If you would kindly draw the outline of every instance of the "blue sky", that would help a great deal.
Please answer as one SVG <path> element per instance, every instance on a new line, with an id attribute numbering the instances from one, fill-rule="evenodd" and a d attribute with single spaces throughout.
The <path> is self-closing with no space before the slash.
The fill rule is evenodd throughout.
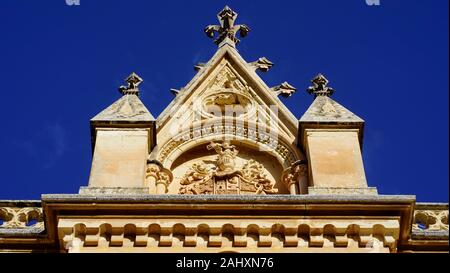
<path id="1" fill-rule="evenodd" d="M 249 62 L 264 56 L 276 64 L 270 72 L 260 75 L 270 87 L 286 81 L 299 88 L 296 94 L 283 101 L 298 119 L 314 99 L 304 91 L 318 72 L 324 73 L 336 91 L 332 98 L 366 120 L 363 156 L 369 186 L 376 186 L 381 194 L 415 194 L 418 201 L 435 201 L 448 202 L 449 168 L 449 57 L 448 0 L 381 0 L 379 6 L 367 6 L 365 0 L 239 1 L 157 1 L 120 0 L 115 1 L 81 0 L 79 6 L 67 6 L 65 0 L 34 1 L 4 0 L 0 7 L 0 75 L 3 101 L 0 113 L 2 117 L 0 173 L 0 199 L 39 199 L 42 193 L 77 193 L 80 186 L 87 185 L 91 161 L 89 119 L 120 97 L 117 88 L 131 71 L 136 71 L 143 79 L 141 98 L 153 115 L 157 116 L 173 98 L 169 88 L 181 88 L 195 75 L 194 64 L 207 61 L 215 52 L 217 46 L 202 32 L 205 25 L 217 23 L 216 14 L 227 4 L 240 14 L 236 22 L 248 24 L 252 31 L 238 46 L 239 53 Z"/>

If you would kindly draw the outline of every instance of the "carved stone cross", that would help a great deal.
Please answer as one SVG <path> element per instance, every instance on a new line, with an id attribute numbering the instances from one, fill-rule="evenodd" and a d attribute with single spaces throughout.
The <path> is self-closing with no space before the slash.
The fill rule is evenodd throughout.
<path id="1" fill-rule="evenodd" d="M 314 86 L 308 87 L 307 91 L 309 94 L 313 94 L 316 96 L 314 97 L 321 96 L 330 96 L 334 93 L 334 89 L 330 87 L 327 86 L 328 82 L 329 82 L 323 75 L 319 73 L 311 82 L 312 82 Z"/>
<path id="2" fill-rule="evenodd" d="M 120 86 L 118 91 L 124 95 L 129 94 L 133 94 L 137 95 L 139 94 L 139 90 L 138 88 L 139 84 L 143 82 L 142 78 L 139 77 L 136 73 L 132 72 L 125 80 L 127 82 L 128 86 Z"/>
<path id="3" fill-rule="evenodd" d="M 229 41 L 233 46 L 239 43 L 240 41 L 236 36 L 236 32 L 237 34 L 238 30 L 241 37 L 245 37 L 250 30 L 249 27 L 243 24 L 241 25 L 233 25 L 237 17 L 237 13 L 232 10 L 226 5 L 223 10 L 217 15 L 221 25 L 210 25 L 205 28 L 205 33 L 209 36 L 207 37 L 213 38 L 216 31 L 218 34 L 218 38 L 214 41 L 218 46 L 224 41 Z"/>

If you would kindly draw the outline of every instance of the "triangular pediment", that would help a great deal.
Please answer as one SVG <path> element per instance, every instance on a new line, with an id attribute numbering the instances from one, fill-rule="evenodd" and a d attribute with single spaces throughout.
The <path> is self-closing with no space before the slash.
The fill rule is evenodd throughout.
<path id="1" fill-rule="evenodd" d="M 226 44 L 219 48 L 215 55 L 211 58 L 209 62 L 202 66 L 196 76 L 183 88 L 179 92 L 176 97 L 162 113 L 157 119 L 157 128 L 158 132 L 162 131 L 175 117 L 179 119 L 175 122 L 180 122 L 179 117 L 183 115 L 186 123 L 189 119 L 189 115 L 195 115 L 197 110 L 202 115 L 209 111 L 208 107 L 215 109 L 229 105 L 240 105 L 247 115 L 248 120 L 252 119 L 252 113 L 259 109 L 259 119 L 265 112 L 266 118 L 271 119 L 272 124 L 276 124 L 279 130 L 290 136 L 294 142 L 298 126 L 296 118 L 277 97 L 277 93 L 267 86 L 264 82 L 255 72 L 256 68 L 242 58 L 234 47 Z"/>

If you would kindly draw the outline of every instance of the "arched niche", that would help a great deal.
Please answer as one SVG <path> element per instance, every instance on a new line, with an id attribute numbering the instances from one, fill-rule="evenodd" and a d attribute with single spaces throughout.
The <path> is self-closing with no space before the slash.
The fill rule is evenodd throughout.
<path id="1" fill-rule="evenodd" d="M 180 182 L 186 175 L 193 165 L 201 163 L 210 164 L 214 167 L 214 163 L 217 159 L 218 155 L 213 149 L 209 150 L 207 148 L 208 144 L 212 141 L 220 143 L 224 139 L 215 137 L 216 138 L 206 138 L 197 140 L 190 143 L 181 149 L 179 148 L 172 154 L 171 163 L 169 167 L 173 174 L 174 178 L 168 189 L 168 194 L 179 194 Z M 268 151 L 261 151 L 256 143 L 253 143 L 247 139 L 234 139 L 230 137 L 231 144 L 234 145 L 239 152 L 236 156 L 235 161 L 237 170 L 242 170 L 247 162 L 253 160 L 262 165 L 265 177 L 274 184 L 274 188 L 278 189 L 278 194 L 288 194 L 289 192 L 285 185 L 282 183 L 281 178 L 284 167 L 275 153 Z"/>

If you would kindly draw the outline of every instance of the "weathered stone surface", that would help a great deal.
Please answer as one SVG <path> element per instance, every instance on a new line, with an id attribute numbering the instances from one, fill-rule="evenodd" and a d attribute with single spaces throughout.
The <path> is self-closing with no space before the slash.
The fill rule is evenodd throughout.
<path id="1" fill-rule="evenodd" d="M 150 193 L 148 187 L 80 187 L 79 194 L 86 195 L 97 195 L 102 194 L 100 195 L 121 194 L 127 194 L 131 195 L 140 194 L 146 194 Z"/>
<path id="2" fill-rule="evenodd" d="M 308 190 L 308 194 L 311 195 L 323 195 L 340 194 L 349 195 L 347 194 L 352 194 L 361 195 L 359 194 L 368 195 L 366 194 L 373 195 L 377 195 L 378 193 L 376 188 L 374 187 L 369 187 L 359 188 L 353 187 L 349 188 L 341 187 L 309 187 Z"/>
<path id="3" fill-rule="evenodd" d="M 355 114 L 329 97 L 325 96 L 317 96 L 313 102 L 307 110 L 300 119 L 300 123 L 338 123 L 336 124 L 344 123 L 342 124 L 351 123 L 364 123 L 364 120 L 359 117 Z"/>
<path id="4" fill-rule="evenodd" d="M 361 152 L 358 140 L 358 135 L 356 130 L 339 130 L 317 129 L 306 130 L 306 145 L 309 164 L 311 172 L 310 183 L 313 187 L 324 188 L 347 188 L 351 193 L 352 189 L 367 188 L 367 185 Z"/>
<path id="5" fill-rule="evenodd" d="M 242 24 L 240 25 L 235 25 L 234 23 L 237 17 L 237 13 L 232 10 L 227 6 L 225 6 L 222 11 L 219 12 L 217 16 L 220 22 L 220 25 L 210 25 L 205 28 L 205 32 L 208 37 L 213 38 L 215 33 L 219 34 L 218 35 L 217 39 L 214 40 L 215 43 L 220 46 L 225 43 L 227 43 L 233 46 L 241 41 L 236 37 L 238 31 L 241 37 L 245 37 L 250 30 L 248 26 Z"/>
<path id="6" fill-rule="evenodd" d="M 92 117 L 91 122 L 96 123 L 105 122 L 112 123 L 127 122 L 125 123 L 144 122 L 154 122 L 155 118 L 151 114 L 142 102 L 136 95 L 130 94 L 126 94 L 93 118 Z"/>
<path id="7" fill-rule="evenodd" d="M 336 203 L 343 204 L 341 203 L 366 204 L 372 203 L 397 204 L 408 204 L 415 201 L 415 195 L 323 195 L 295 195 L 283 194 L 261 195 L 178 195 L 174 194 L 166 195 L 105 195 L 101 194 L 97 195 L 61 194 L 42 194 L 41 199 L 45 202 L 131 202 L 166 203 L 170 202 L 179 203 L 262 203 L 298 204 L 321 203 L 328 204 Z"/>
<path id="8" fill-rule="evenodd" d="M 148 142 L 149 134 L 148 130 L 142 129 L 118 129 L 98 128 L 91 171 L 89 182 L 89 187 L 107 187 L 105 188 L 118 187 L 122 188 L 131 187 L 144 187 L 146 164 L 148 153 Z"/>

